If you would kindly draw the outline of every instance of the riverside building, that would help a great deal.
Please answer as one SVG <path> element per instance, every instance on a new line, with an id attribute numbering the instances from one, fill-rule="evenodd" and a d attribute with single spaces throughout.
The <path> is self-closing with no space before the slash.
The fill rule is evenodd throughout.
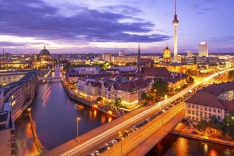
<path id="1" fill-rule="evenodd" d="M 222 121 L 223 120 L 225 116 L 229 114 L 229 112 L 234 110 L 234 101 L 233 103 L 234 95 L 234 82 L 225 82 L 227 83 L 213 84 L 201 90 L 196 93 L 189 99 L 185 102 L 186 110 L 185 115 L 190 119 L 197 122 L 203 119 L 204 120 L 210 120 L 212 116 L 215 116 L 218 121 Z"/>

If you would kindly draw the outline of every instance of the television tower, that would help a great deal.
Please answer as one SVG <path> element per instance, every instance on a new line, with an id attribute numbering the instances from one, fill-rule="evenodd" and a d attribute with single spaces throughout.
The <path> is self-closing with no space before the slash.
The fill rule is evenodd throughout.
<path id="1" fill-rule="evenodd" d="M 172 23 L 174 27 L 174 62 L 177 62 L 177 55 L 178 51 L 177 42 L 177 27 L 179 24 L 179 22 L 177 18 L 176 9 L 176 0 L 175 1 L 175 8 L 174 21 L 173 19 Z"/>
<path id="2" fill-rule="evenodd" d="M 141 72 L 141 60 L 140 47 L 140 43 L 138 46 L 138 51 L 137 64 L 137 70 L 138 76 Z"/>

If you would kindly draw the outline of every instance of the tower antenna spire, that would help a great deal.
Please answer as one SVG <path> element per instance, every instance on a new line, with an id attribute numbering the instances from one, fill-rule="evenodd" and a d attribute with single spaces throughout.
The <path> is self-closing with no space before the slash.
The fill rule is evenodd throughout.
<path id="1" fill-rule="evenodd" d="M 140 49 L 140 42 L 138 45 L 138 52 L 137 63 L 137 67 L 138 69 L 137 68 L 138 76 L 140 74 L 141 70 L 141 62 Z"/>
<path id="2" fill-rule="evenodd" d="M 172 22 L 172 23 L 174 27 L 174 62 L 177 62 L 177 55 L 178 51 L 177 42 L 177 28 L 179 24 L 179 22 L 177 18 L 176 9 L 176 0 L 174 0 L 175 5 L 174 3 L 175 7 L 174 10 L 175 8 L 174 12 L 175 10 L 174 19 Z"/>

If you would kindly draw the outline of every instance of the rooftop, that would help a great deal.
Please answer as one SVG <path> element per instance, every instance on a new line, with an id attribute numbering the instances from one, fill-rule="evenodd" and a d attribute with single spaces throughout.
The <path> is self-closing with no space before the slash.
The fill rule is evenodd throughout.
<path id="1" fill-rule="evenodd" d="M 166 78 L 166 77 L 170 78 L 172 77 L 170 73 L 167 69 L 166 67 L 142 67 L 141 71 L 144 76 L 151 76 L 158 77 L 162 77 Z"/>
<path id="2" fill-rule="evenodd" d="M 228 82 L 217 84 L 215 84 L 215 83 L 207 87 L 200 91 L 201 92 L 208 92 L 216 96 L 216 97 L 222 93 L 226 91 L 234 90 L 234 81 L 232 82 Z"/>
<path id="3" fill-rule="evenodd" d="M 0 112 L 0 123 L 3 122 L 7 121 L 8 115 L 8 111 L 2 111 L 4 112 Z"/>
<path id="4" fill-rule="evenodd" d="M 224 108 L 224 107 L 220 101 L 213 95 L 209 93 L 205 92 L 198 92 L 195 94 L 185 102 L 192 103 L 205 106 L 212 107 L 220 108 Z"/>
<path id="5" fill-rule="evenodd" d="M 226 111 L 230 111 L 234 110 L 234 101 L 222 100 L 218 99 L 218 96 L 224 92 L 232 90 L 234 90 L 234 82 L 224 82 L 226 83 L 214 84 L 213 84 L 201 90 L 196 93 L 190 98 L 185 102 L 194 103 L 200 105 L 208 106 L 211 107 L 222 108 L 226 110 Z"/>
<path id="6" fill-rule="evenodd" d="M 22 77 L 19 81 L 10 83 L 8 85 L 0 87 L 0 94 L 3 90 L 4 94 L 5 95 L 14 88 L 18 86 L 20 87 L 21 86 L 27 81 L 31 81 L 33 77 L 34 77 L 37 72 L 38 71 L 30 71 Z"/>

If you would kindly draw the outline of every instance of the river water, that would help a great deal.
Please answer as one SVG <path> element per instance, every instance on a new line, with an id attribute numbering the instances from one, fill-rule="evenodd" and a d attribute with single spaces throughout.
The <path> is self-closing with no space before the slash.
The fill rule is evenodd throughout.
<path id="1" fill-rule="evenodd" d="M 59 82 L 55 82 L 53 83 L 48 83 L 40 85 L 36 94 L 33 102 L 31 106 L 32 107 L 31 112 L 34 123 L 36 127 L 36 131 L 39 138 L 42 144 L 47 150 L 51 149 L 76 137 L 77 135 L 77 117 L 81 117 L 78 126 L 79 132 L 79 136 L 98 127 L 104 124 L 113 120 L 113 118 L 103 113 L 89 107 L 81 103 L 70 100 L 67 94 L 64 90 L 62 84 Z M 21 150 L 21 153 L 35 153 L 35 148 L 32 144 L 33 140 L 30 130 L 30 126 L 27 112 L 24 112 L 15 122 L 17 134 L 16 135 L 18 148 Z M 53 72 L 50 76 L 53 77 L 60 76 L 61 73 L 57 72 Z M 27 146 L 29 149 L 29 151 L 25 150 Z"/>
<path id="2" fill-rule="evenodd" d="M 232 148 L 227 146 L 206 142 L 205 142 L 193 139 L 189 139 L 169 134 L 161 141 L 154 147 L 149 152 L 146 156 L 234 156 L 234 148 Z"/>

